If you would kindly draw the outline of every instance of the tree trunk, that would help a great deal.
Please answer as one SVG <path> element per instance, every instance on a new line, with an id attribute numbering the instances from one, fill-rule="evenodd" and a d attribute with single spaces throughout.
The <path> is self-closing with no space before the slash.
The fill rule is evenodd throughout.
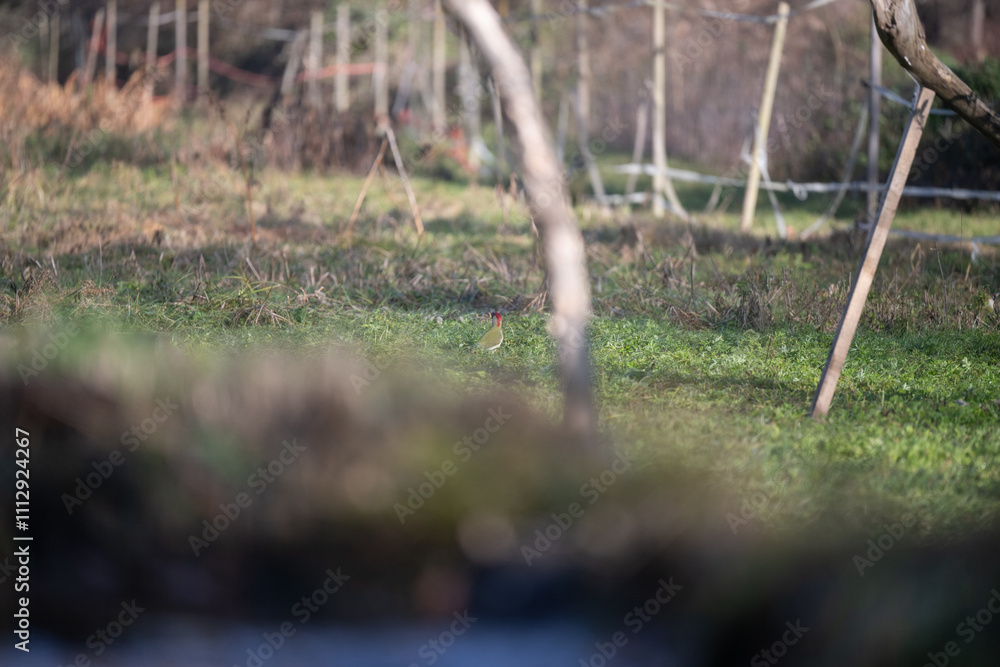
<path id="1" fill-rule="evenodd" d="M 558 345 L 565 395 L 564 416 L 566 424 L 573 431 L 586 436 L 593 434 L 595 423 L 590 386 L 589 358 L 586 329 L 590 315 L 590 291 L 582 236 L 568 203 L 565 186 L 537 100 L 533 96 L 531 75 L 523 59 L 502 26 L 500 18 L 486 0 L 444 0 L 450 12 L 464 24 L 491 68 L 509 118 L 516 131 L 522 172 L 532 214 L 541 234 L 553 309 L 550 330 Z"/>
<path id="2" fill-rule="evenodd" d="M 1000 148 L 1000 115 L 995 111 L 951 70 L 940 61 L 927 47 L 924 29 L 915 8 L 914 0 L 870 0 L 875 14 L 877 30 L 882 41 L 902 67 L 913 74 L 920 84 L 935 91 L 942 101 Z"/>

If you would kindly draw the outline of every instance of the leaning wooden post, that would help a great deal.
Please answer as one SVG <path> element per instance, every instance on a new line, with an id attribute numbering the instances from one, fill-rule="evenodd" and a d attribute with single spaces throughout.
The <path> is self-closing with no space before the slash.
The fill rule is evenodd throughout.
<path id="1" fill-rule="evenodd" d="M 317 76 L 321 65 L 323 13 L 319 10 L 312 10 L 310 24 L 310 39 L 307 68 L 308 76 L 308 98 L 310 106 L 317 107 L 321 104 Z"/>
<path id="2" fill-rule="evenodd" d="M 154 86 L 151 82 L 155 81 L 155 76 L 157 69 L 157 49 L 159 26 L 160 7 L 159 2 L 154 2 L 150 8 L 149 15 L 149 24 L 147 34 L 146 67 L 147 76 L 152 77 L 148 80 L 151 84 L 145 86 L 143 92 L 143 106 L 147 106 L 151 105 L 154 90 Z"/>
<path id="3" fill-rule="evenodd" d="M 117 0 L 107 0 L 107 33 L 105 55 L 105 77 L 107 88 L 106 96 L 109 103 L 113 102 L 116 94 L 117 68 Z"/>
<path id="4" fill-rule="evenodd" d="M 886 191 L 874 227 L 871 232 L 857 275 L 854 281 L 823 372 L 816 393 L 810 413 L 813 418 L 819 418 L 827 414 L 847 355 L 858 325 L 901 196 L 935 95 L 930 88 L 918 88 L 919 92 L 901 141 Z"/>
<path id="5" fill-rule="evenodd" d="M 199 0 L 197 32 L 197 84 L 199 97 L 203 104 L 208 101 L 209 86 L 209 0 Z"/>
<path id="6" fill-rule="evenodd" d="M 653 66 L 654 71 L 653 92 L 654 117 L 652 141 L 655 171 L 653 181 L 653 213 L 655 217 L 663 217 L 665 212 L 662 204 L 664 195 L 679 216 L 687 220 L 689 215 L 682 205 L 673 187 L 672 181 L 668 174 L 669 167 L 666 150 L 666 24 L 665 6 L 661 1 L 656 0 L 653 5 L 653 47 L 654 51 Z"/>
<path id="7" fill-rule="evenodd" d="M 435 16 L 433 28 L 432 86 L 433 103 L 432 107 L 432 130 L 442 136 L 446 130 L 446 28 L 442 0 L 435 0 Z"/>
<path id="8" fill-rule="evenodd" d="M 295 84 L 296 76 L 300 67 L 305 46 L 308 38 L 308 34 L 306 30 L 302 29 L 297 32 L 290 49 L 289 56 L 283 73 L 281 86 L 282 108 L 287 108 Z"/>
<path id="9" fill-rule="evenodd" d="M 337 37 L 336 52 L 336 61 L 337 69 L 334 82 L 335 90 L 335 108 L 339 114 L 345 114 L 350 108 L 350 86 L 348 68 L 350 60 L 350 34 L 351 28 L 350 7 L 347 2 L 341 2 L 337 9 L 336 30 Z"/>
<path id="10" fill-rule="evenodd" d="M 590 314 L 590 292 L 583 239 L 570 207 L 562 173 L 556 161 L 551 139 L 533 92 L 530 72 L 510 38 L 505 32 L 499 16 L 486 0 L 445 0 L 451 12 L 465 24 L 491 69 L 520 146 L 521 170 L 533 219 L 539 228 L 553 310 L 549 330 L 557 344 L 565 398 L 564 422 L 570 431 L 580 435 L 587 442 L 593 442 L 596 425 L 590 386 L 589 349 L 586 332 Z"/>
<path id="11" fill-rule="evenodd" d="M 104 23 L 105 10 L 102 8 L 97 10 L 94 20 L 93 31 L 89 43 L 82 85 L 85 87 L 93 81 L 100 41 L 100 36 L 103 31 Z"/>
<path id="12" fill-rule="evenodd" d="M 175 75 L 174 90 L 175 104 L 181 106 L 186 102 L 187 92 L 187 72 L 188 68 L 187 51 L 187 0 L 176 0 L 175 7 Z"/>
<path id="13" fill-rule="evenodd" d="M 60 28 L 60 13 L 57 11 L 53 13 L 49 22 L 49 35 L 50 39 L 49 43 L 48 68 L 48 82 L 58 84 L 58 62 L 59 56 Z"/>
<path id="14" fill-rule="evenodd" d="M 644 88 L 641 93 L 639 102 L 637 107 L 636 130 L 632 159 L 633 165 L 640 165 L 643 158 L 646 141 L 649 108 L 648 91 Z M 625 189 L 623 206 L 628 207 L 630 196 L 634 193 L 639 173 L 635 172 L 629 175 Z"/>
<path id="15" fill-rule="evenodd" d="M 876 216 L 880 197 L 879 186 L 879 162 L 880 148 L 879 144 L 881 95 L 877 88 L 882 82 L 882 50 L 883 46 L 877 32 L 873 11 L 870 27 L 870 35 L 869 108 L 870 112 L 869 119 L 867 153 L 868 164 L 867 169 L 868 190 L 867 195 L 867 222 L 873 222 Z"/>
<path id="16" fill-rule="evenodd" d="M 786 2 L 780 2 L 778 6 L 779 17 L 775 29 L 758 119 L 758 129 L 754 137 L 751 162 L 746 188 L 740 224 L 740 231 L 748 232 L 752 226 L 758 197 L 761 172 L 761 166 L 765 158 L 770 123 L 788 20 L 789 6 Z"/>
<path id="17" fill-rule="evenodd" d="M 473 147 L 480 141 L 481 130 L 480 119 L 481 110 L 480 99 L 480 91 L 481 87 L 478 68 L 472 56 L 472 51 L 468 31 L 463 29 L 460 34 L 459 67 L 459 81 L 458 90 L 460 102 L 460 107 L 464 123 L 467 165 L 472 174 L 477 174 L 480 166 L 478 154 Z"/>

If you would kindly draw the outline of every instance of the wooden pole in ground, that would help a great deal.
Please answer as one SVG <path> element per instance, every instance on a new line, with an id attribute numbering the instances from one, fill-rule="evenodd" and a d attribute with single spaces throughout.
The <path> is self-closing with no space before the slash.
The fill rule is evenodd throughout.
<path id="1" fill-rule="evenodd" d="M 752 159 L 746 187 L 740 224 L 740 232 L 748 232 L 753 224 L 758 196 L 761 173 L 761 165 L 765 158 L 770 123 L 788 20 L 789 6 L 786 2 L 779 2 L 778 9 L 779 18 L 775 28 L 762 99 L 758 117 L 758 130 L 755 134 L 752 152 Z"/>
<path id="2" fill-rule="evenodd" d="M 576 96 L 577 132 L 579 145 L 583 149 L 589 142 L 589 129 L 591 114 L 591 97 L 590 92 L 592 75 L 590 62 L 589 43 L 587 31 L 588 23 L 588 0 L 577 0 L 576 29 L 576 45 L 578 74 Z M 589 156 L 589 150 L 585 150 L 585 157 Z"/>
<path id="3" fill-rule="evenodd" d="M 972 0 L 972 8 L 970 14 L 970 43 L 977 62 L 981 62 L 985 58 L 986 52 L 984 46 L 985 0 Z"/>
<path id="4" fill-rule="evenodd" d="M 317 107 L 321 104 L 317 74 L 321 66 L 323 13 L 319 10 L 312 10 L 310 17 L 310 41 L 307 68 L 308 74 L 308 101 L 311 106 Z"/>
<path id="5" fill-rule="evenodd" d="M 187 0 L 176 0 L 175 7 L 175 46 L 176 52 L 174 93 L 176 106 L 181 106 L 187 101 L 187 84 L 188 70 L 187 47 Z"/>
<path id="6" fill-rule="evenodd" d="M 284 70 L 282 80 L 281 87 L 282 105 L 284 109 L 289 103 L 291 94 L 294 88 L 296 75 L 300 67 L 302 58 L 308 37 L 307 31 L 303 29 L 298 31 L 290 49 L 289 57 Z"/>
<path id="7" fill-rule="evenodd" d="M 147 76 L 153 77 L 149 81 L 155 81 L 155 75 L 157 68 L 157 46 L 158 40 L 160 7 L 159 2 L 154 2 L 150 8 L 149 15 L 149 24 L 147 34 L 146 65 L 147 71 Z M 154 90 L 154 85 L 145 85 L 143 92 L 143 105 L 148 107 L 151 103 Z"/>
<path id="8" fill-rule="evenodd" d="M 666 172 L 669 167 L 666 150 L 666 51 L 665 8 L 662 2 L 656 1 L 653 6 L 653 48 L 654 52 L 653 65 L 653 97 L 654 111 L 653 134 L 653 157 L 655 168 L 653 183 L 653 213 L 655 217 L 664 217 L 663 199 L 664 195 L 679 216 L 685 219 L 690 219 L 675 192 L 672 182 Z"/>
<path id="9" fill-rule="evenodd" d="M 116 84 L 117 80 L 117 0 L 107 0 L 107 31 L 105 55 L 105 77 L 107 88 L 106 96 L 109 103 L 113 103 L 117 90 Z"/>
<path id="10" fill-rule="evenodd" d="M 648 92 L 643 88 L 637 110 L 636 127 L 636 132 L 634 146 L 632 156 L 632 164 L 641 164 L 643 157 L 646 142 L 649 108 Z M 629 197 L 634 193 L 639 173 L 631 173 L 628 178 L 625 189 L 624 206 L 629 206 Z"/>
<path id="11" fill-rule="evenodd" d="M 197 32 L 197 84 L 199 97 L 202 103 L 206 103 L 208 99 L 209 87 L 209 0 L 199 0 Z"/>
<path id="12" fill-rule="evenodd" d="M 58 11 L 52 14 L 49 24 L 49 35 L 50 39 L 49 43 L 48 68 L 48 82 L 58 84 L 58 69 L 60 34 L 60 15 Z"/>
<path id="13" fill-rule="evenodd" d="M 406 173 L 404 165 L 396 140 L 394 133 L 390 125 L 386 123 L 383 128 L 387 136 L 397 169 L 404 186 L 410 205 L 418 235 L 422 236 L 424 232 L 424 227 L 420 210 L 415 196 Z"/>
<path id="14" fill-rule="evenodd" d="M 867 219 L 869 223 L 873 222 L 877 213 L 880 196 L 879 187 L 879 162 L 880 146 L 879 142 L 880 122 L 880 111 L 881 93 L 875 88 L 882 84 L 882 44 L 877 32 L 873 12 L 870 28 L 870 66 L 869 77 L 871 85 L 869 89 L 869 117 L 867 151 L 868 164 L 867 169 L 868 190 L 867 195 Z"/>
<path id="15" fill-rule="evenodd" d="M 383 9 L 376 12 L 375 23 L 375 68 L 373 76 L 373 81 L 375 100 L 375 115 L 377 123 L 382 123 L 384 119 L 388 120 L 389 102 L 388 75 L 388 58 L 387 35 L 388 12 Z"/>
<path id="16" fill-rule="evenodd" d="M 541 105 L 542 97 L 543 67 L 541 40 L 541 28 L 542 0 L 531 0 L 531 69 L 534 94 Z"/>
<path id="17" fill-rule="evenodd" d="M 502 187 L 503 176 L 507 169 L 503 122 L 503 115 L 501 98 L 499 89 L 495 79 L 491 79 L 490 85 L 492 94 L 493 111 L 494 117 L 497 155 L 496 153 L 496 174 L 498 186 Z"/>
<path id="18" fill-rule="evenodd" d="M 336 56 L 337 71 L 334 79 L 335 93 L 335 107 L 339 115 L 346 113 L 350 107 L 350 82 L 348 72 L 348 66 L 350 62 L 350 36 L 351 26 L 350 7 L 347 2 L 341 2 L 337 9 L 336 30 L 337 37 Z"/>
<path id="19" fill-rule="evenodd" d="M 916 102 L 903 134 L 889 181 L 874 227 L 871 232 L 859 269 L 853 284 L 809 413 L 814 418 L 819 418 L 827 414 L 845 361 L 859 322 L 901 196 L 928 116 L 935 96 L 930 88 L 919 88 Z"/>
<path id="20" fill-rule="evenodd" d="M 41 80 L 46 80 L 48 72 L 47 60 L 49 45 L 49 28 L 50 22 L 47 14 L 43 13 L 38 27 L 39 43 L 39 70 L 38 75 Z"/>
<path id="21" fill-rule="evenodd" d="M 374 177 L 382 163 L 388 144 L 388 138 L 383 140 L 379 151 L 368 174 L 365 182 L 357 200 L 351 216 L 346 226 L 341 232 L 342 237 L 349 243 L 353 232 L 353 228 Z"/>
<path id="22" fill-rule="evenodd" d="M 441 0 L 435 0 L 435 16 L 433 30 L 432 85 L 433 102 L 432 117 L 432 130 L 441 135 L 447 130 L 446 105 L 446 31 L 445 18 Z"/>
<path id="23" fill-rule="evenodd" d="M 463 115 L 467 153 L 466 158 L 469 170 L 474 174 L 478 174 L 480 163 L 479 157 L 473 147 L 480 139 L 481 128 L 480 121 L 481 108 L 479 95 L 480 89 L 479 71 L 472 54 L 468 32 L 463 29 L 460 35 L 460 49 L 459 82 L 458 90 L 460 102 L 460 108 Z"/>
<path id="24" fill-rule="evenodd" d="M 97 10 L 94 20 L 93 27 L 93 31 L 89 42 L 86 62 L 82 84 L 84 87 L 93 82 L 100 42 L 100 37 L 103 31 L 105 14 L 105 10 L 102 8 Z"/>

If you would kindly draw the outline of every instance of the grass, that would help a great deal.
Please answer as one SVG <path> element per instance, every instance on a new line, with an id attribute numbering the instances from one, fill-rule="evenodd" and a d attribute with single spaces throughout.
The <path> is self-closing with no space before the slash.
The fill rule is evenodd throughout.
<path id="1" fill-rule="evenodd" d="M 844 230 L 806 243 L 772 241 L 767 200 L 762 197 L 758 230 L 751 236 L 736 235 L 738 201 L 724 214 L 703 219 L 696 227 L 653 221 L 641 212 L 609 219 L 583 212 L 595 316 L 590 332 L 594 384 L 603 432 L 651 461 L 664 454 L 711 473 L 724 489 L 738 496 L 780 476 L 784 493 L 762 511 L 760 521 L 778 532 L 809 525 L 834 512 L 868 526 L 905 511 L 915 511 L 925 534 L 977 531 L 995 526 L 1000 508 L 998 320 L 982 303 L 999 285 L 996 256 L 989 248 L 973 263 L 967 247 L 890 242 L 828 420 L 814 423 L 806 414 L 858 261 L 859 249 Z M 476 393 L 511 392 L 550 420 L 559 417 L 559 388 L 536 241 L 522 204 L 505 213 L 492 187 L 415 178 L 428 234 L 418 240 L 398 178 L 380 176 L 369 193 L 351 245 L 337 234 L 349 216 L 363 178 L 348 175 L 290 174 L 267 170 L 257 174 L 258 245 L 250 248 L 242 179 L 223 167 L 193 163 L 171 167 L 99 162 L 62 176 L 53 169 L 36 169 L 6 182 L 0 212 L 3 246 L 2 319 L 16 351 L 4 362 L 9 370 L 29 356 L 43 329 L 71 319 L 96 334 L 76 338 L 66 359 L 83 360 L 107 333 L 167 335 L 175 346 L 197 355 L 279 348 L 306 356 L 343 343 L 382 368 L 409 362 L 435 369 L 443 383 Z M 895 227 L 971 235 L 986 232 L 996 219 L 989 211 L 961 214 L 939 209 L 904 209 Z M 486 357 L 468 351 L 486 329 L 491 308 L 504 312 L 505 346 Z M 789 224 L 802 230 L 826 204 L 814 197 L 804 208 L 784 199 Z M 709 195 L 705 188 L 679 185 L 681 196 L 694 211 Z M 608 190 L 621 191 L 625 177 L 609 177 Z"/>

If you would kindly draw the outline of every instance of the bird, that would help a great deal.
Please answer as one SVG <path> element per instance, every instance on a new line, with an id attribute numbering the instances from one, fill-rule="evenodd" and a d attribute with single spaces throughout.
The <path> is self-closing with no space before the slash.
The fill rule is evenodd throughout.
<path id="1" fill-rule="evenodd" d="M 491 312 L 491 320 L 494 324 L 481 338 L 476 345 L 476 350 L 481 351 L 493 351 L 500 347 L 503 342 L 504 338 L 501 325 L 502 317 L 500 313 L 496 312 Z"/>

